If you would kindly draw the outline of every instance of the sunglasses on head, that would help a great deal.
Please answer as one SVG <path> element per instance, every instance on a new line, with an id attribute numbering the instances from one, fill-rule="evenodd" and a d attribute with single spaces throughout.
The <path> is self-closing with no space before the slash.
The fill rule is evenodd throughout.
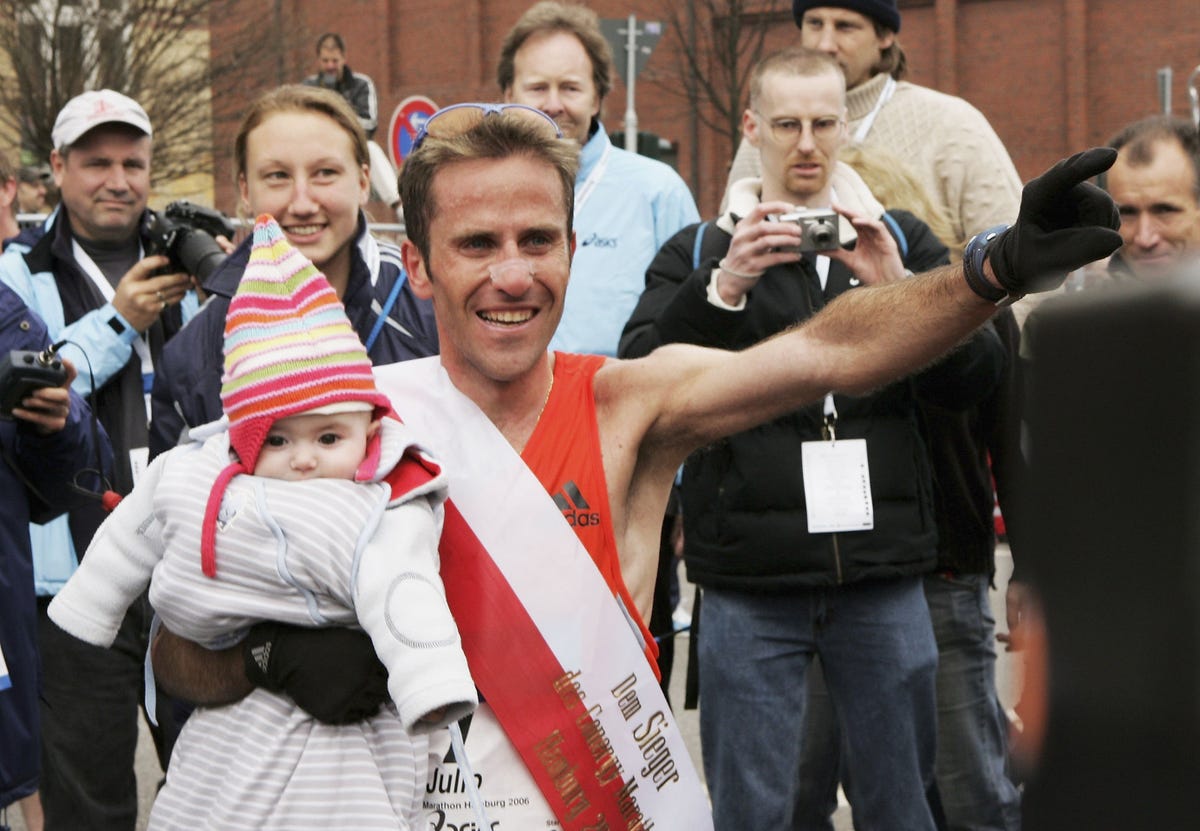
<path id="1" fill-rule="evenodd" d="M 552 118 L 540 110 L 526 105 L 513 103 L 461 103 L 446 107 L 432 114 L 423 124 L 417 134 L 413 144 L 414 151 L 429 137 L 444 139 L 457 137 L 468 132 L 489 116 L 501 114 L 518 119 L 542 131 L 546 136 L 559 139 L 563 137 L 561 130 Z"/>

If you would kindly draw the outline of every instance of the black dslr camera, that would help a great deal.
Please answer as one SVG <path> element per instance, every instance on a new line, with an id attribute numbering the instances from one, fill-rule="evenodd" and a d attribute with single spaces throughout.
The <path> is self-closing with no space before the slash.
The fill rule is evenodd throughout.
<path id="1" fill-rule="evenodd" d="M 800 245 L 791 249 L 799 253 L 826 251 L 839 247 L 839 215 L 831 210 L 813 209 L 802 209 L 791 213 L 768 216 L 769 220 L 781 222 L 791 222 L 801 227 L 803 235 Z"/>
<path id="2" fill-rule="evenodd" d="M 214 238 L 221 234 L 232 240 L 237 228 L 230 219 L 218 211 L 181 200 L 169 204 L 162 214 L 151 211 L 144 232 L 149 241 L 146 247 L 146 255 L 161 254 L 170 257 L 173 269 L 191 274 L 201 283 L 215 270 L 225 258 L 224 252 Z"/>
<path id="3" fill-rule="evenodd" d="M 0 363 L 0 419 L 11 420 L 13 407 L 20 407 L 22 401 L 37 389 L 61 386 L 67 378 L 67 370 L 55 353 L 48 349 L 42 352 L 11 350 Z"/>

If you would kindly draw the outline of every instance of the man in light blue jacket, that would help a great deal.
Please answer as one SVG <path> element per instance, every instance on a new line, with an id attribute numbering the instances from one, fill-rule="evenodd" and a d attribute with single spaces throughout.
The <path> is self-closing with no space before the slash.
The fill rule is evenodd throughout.
<path id="1" fill-rule="evenodd" d="M 53 130 L 52 173 L 62 195 L 61 205 L 42 225 L 19 236 L 0 258 L 0 279 L 45 321 L 51 340 L 65 342 L 60 353 L 79 369 L 71 389 L 87 399 L 113 443 L 113 462 L 103 472 L 107 485 L 120 494 L 128 493 L 147 456 L 148 400 L 155 364 L 164 342 L 178 330 L 197 305 L 191 277 L 171 266 L 168 257 L 147 253 L 152 126 L 140 104 L 110 89 L 81 93 L 62 107 Z M 105 514 L 97 501 L 45 526 L 31 526 L 43 666 L 41 791 L 47 827 L 133 830 L 137 816 L 137 794 L 133 766 L 137 735 L 136 711 L 144 691 L 143 670 L 151 612 L 144 599 L 132 608 L 112 649 L 100 649 L 72 638 L 51 623 L 44 612 L 49 601 L 70 576 Z M 169 723 L 170 707 L 159 708 L 158 750 L 164 766 L 175 734 Z"/>

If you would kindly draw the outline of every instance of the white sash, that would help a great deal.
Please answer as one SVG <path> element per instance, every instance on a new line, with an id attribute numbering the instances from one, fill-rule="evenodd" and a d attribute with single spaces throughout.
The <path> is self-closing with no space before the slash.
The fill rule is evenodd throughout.
<path id="1" fill-rule="evenodd" d="M 583 716 L 578 722 L 597 758 L 615 759 L 620 777 L 610 785 L 621 808 L 621 816 L 593 827 L 634 828 L 639 816 L 644 826 L 702 831 L 713 828 L 709 804 L 682 738 L 638 638 L 586 550 L 534 475 L 482 411 L 454 387 L 437 357 L 375 368 L 380 390 L 390 397 L 401 417 L 446 466 L 450 497 L 511 587 L 568 677 L 560 696 Z M 474 714 L 466 734 L 466 747 L 489 817 L 497 829 L 556 829 L 563 828 L 486 703 Z M 457 765 L 450 761 L 440 765 L 427 789 L 426 806 L 450 828 L 475 821 Z M 599 818 L 581 806 L 577 828 L 592 826 Z M 585 716 L 590 712 L 600 730 Z M 572 687 L 582 700 L 572 699 Z"/>

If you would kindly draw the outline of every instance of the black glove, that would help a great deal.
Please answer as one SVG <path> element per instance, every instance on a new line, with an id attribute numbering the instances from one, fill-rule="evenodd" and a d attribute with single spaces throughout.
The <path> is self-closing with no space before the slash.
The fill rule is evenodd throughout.
<path id="1" fill-rule="evenodd" d="M 270 691 L 289 695 L 300 708 L 319 721 L 329 724 L 348 724 L 373 716 L 389 698 L 386 670 L 378 658 L 369 637 L 364 632 L 343 628 L 312 629 L 265 621 L 252 627 L 241 645 L 246 676 L 254 684 Z"/>
<path id="2" fill-rule="evenodd" d="M 1106 193 L 1086 180 L 1109 168 L 1116 159 L 1117 152 L 1110 148 L 1092 148 L 1065 159 L 1025 185 L 1016 222 L 993 241 L 988 248 L 988 258 L 994 274 L 1001 285 L 1013 295 L 1052 290 L 1063 282 L 1068 272 L 1110 255 L 1123 244 L 1118 232 L 1119 214 L 1113 201 Z"/>

